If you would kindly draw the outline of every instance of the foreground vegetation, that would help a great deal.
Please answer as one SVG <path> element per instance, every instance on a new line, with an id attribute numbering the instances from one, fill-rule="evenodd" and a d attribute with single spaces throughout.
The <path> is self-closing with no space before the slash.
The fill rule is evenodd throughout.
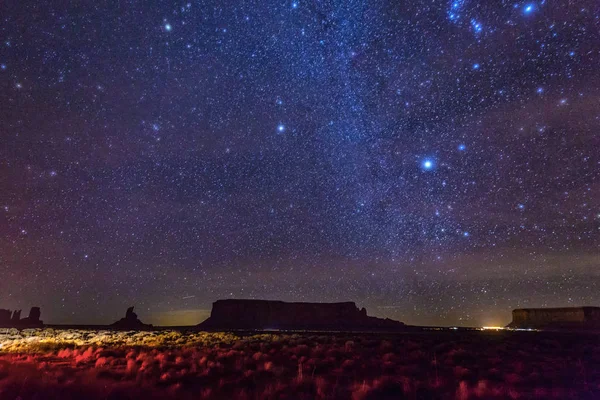
<path id="1" fill-rule="evenodd" d="M 232 333 L 130 332 L 43 329 L 39 330 L 0 330 L 0 399 L 164 399 L 403 399 L 524 399 L 528 398 L 591 399 L 600 398 L 600 341 L 597 335 L 573 335 L 524 332 L 438 332 L 389 335 L 381 334 L 281 334 L 237 335 Z"/>

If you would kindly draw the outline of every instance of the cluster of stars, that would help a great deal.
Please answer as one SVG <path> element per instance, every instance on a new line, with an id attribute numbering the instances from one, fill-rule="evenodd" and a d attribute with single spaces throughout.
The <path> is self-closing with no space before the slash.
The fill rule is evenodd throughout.
<path id="1" fill-rule="evenodd" d="M 159 311 L 207 307 L 218 297 L 245 297 L 316 301 L 352 301 L 410 323 L 472 324 L 480 311 L 508 316 L 513 307 L 598 303 L 598 286 L 590 278 L 600 237 L 600 156 L 597 139 L 600 128 L 600 10 L 595 0 L 577 2 L 529 2 L 417 1 L 401 5 L 394 1 L 290 2 L 224 5 L 218 2 L 140 5 L 99 3 L 83 9 L 63 1 L 44 13 L 37 2 L 20 2 L 3 17 L 0 59 L 1 160 L 0 199 L 0 257 L 5 278 L 0 293 L 11 293 L 11 309 L 35 302 L 43 307 L 65 299 L 63 310 L 43 318 L 52 321 L 77 312 L 113 320 L 111 310 L 132 304 Z"/>

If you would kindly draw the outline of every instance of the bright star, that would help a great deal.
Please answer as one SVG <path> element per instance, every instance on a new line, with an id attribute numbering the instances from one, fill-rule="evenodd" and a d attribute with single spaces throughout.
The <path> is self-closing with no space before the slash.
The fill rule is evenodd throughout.
<path id="1" fill-rule="evenodd" d="M 423 170 L 428 171 L 432 170 L 435 166 L 435 163 L 433 159 L 431 159 L 427 158 L 429 159 L 425 159 L 421 162 L 421 166 Z"/>
<path id="2" fill-rule="evenodd" d="M 172 28 L 171 24 L 168 24 L 168 23 L 164 25 L 164 29 L 168 32 L 169 32 L 173 29 Z"/>
<path id="3" fill-rule="evenodd" d="M 285 126 L 283 124 L 279 124 L 277 127 L 277 131 L 281 133 L 285 131 Z"/>
<path id="4" fill-rule="evenodd" d="M 536 89 L 538 90 L 536 90 L 538 94 L 542 94 L 544 92 L 544 88 L 540 87 L 538 88 Z"/>
<path id="5" fill-rule="evenodd" d="M 298 2 L 293 2 L 292 4 L 292 8 L 294 9 L 298 8 Z"/>
<path id="6" fill-rule="evenodd" d="M 480 64 L 479 63 L 475 63 L 472 68 L 475 70 L 478 70 L 480 68 Z"/>
<path id="7" fill-rule="evenodd" d="M 459 144 L 458 146 L 458 150 L 461 151 L 465 151 L 466 149 L 466 145 L 464 144 Z"/>
<path id="8" fill-rule="evenodd" d="M 534 11 L 535 7 L 533 4 L 527 4 L 524 8 L 524 13 L 526 14 L 530 14 Z"/>
<path id="9" fill-rule="evenodd" d="M 4 64 L 0 64 L 0 69 L 5 70 L 6 70 L 7 66 Z"/>
<path id="10" fill-rule="evenodd" d="M 465 232 L 467 231 L 463 232 L 463 236 L 466 237 L 468 237 L 470 235 L 469 232 Z"/>
<path id="11" fill-rule="evenodd" d="M 463 1 L 465 0 L 460 0 L 452 2 L 451 6 L 447 13 L 450 20 L 455 22 L 459 20 L 460 18 L 460 13 L 462 5 Z"/>

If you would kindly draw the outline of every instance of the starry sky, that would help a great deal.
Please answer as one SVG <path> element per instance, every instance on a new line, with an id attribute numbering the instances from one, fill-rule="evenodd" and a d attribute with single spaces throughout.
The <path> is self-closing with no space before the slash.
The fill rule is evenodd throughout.
<path id="1" fill-rule="evenodd" d="M 212 301 L 223 298 L 258 298 L 294 301 L 355 301 L 372 315 L 394 318 L 412 324 L 447 325 L 495 325 L 509 322 L 512 307 L 600 305 L 600 4 L 596 0 L 484 1 L 287 0 L 277 1 L 35 1 L 5 0 L 0 7 L 0 307 L 25 309 L 38 304 L 47 323 L 108 323 L 118 319 L 131 304 L 143 321 L 156 324 L 196 324 L 208 315 Z"/>

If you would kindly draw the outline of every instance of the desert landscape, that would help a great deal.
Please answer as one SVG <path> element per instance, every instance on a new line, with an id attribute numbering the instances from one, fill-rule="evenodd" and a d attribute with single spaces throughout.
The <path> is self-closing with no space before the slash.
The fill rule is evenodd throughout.
<path id="1" fill-rule="evenodd" d="M 0 400 L 477 400 L 600 400 L 600 0 L 446 1 L 417 0 L 105 1 L 0 0 Z"/>
<path id="2" fill-rule="evenodd" d="M 376 333 L 212 333 L 188 331 L 127 331 L 56 329 L 0 330 L 0 398 L 5 399 L 236 399 L 525 399 L 597 399 L 600 395 L 600 348 L 597 334 L 550 333 L 540 332 L 437 330 L 394 334 Z"/>

